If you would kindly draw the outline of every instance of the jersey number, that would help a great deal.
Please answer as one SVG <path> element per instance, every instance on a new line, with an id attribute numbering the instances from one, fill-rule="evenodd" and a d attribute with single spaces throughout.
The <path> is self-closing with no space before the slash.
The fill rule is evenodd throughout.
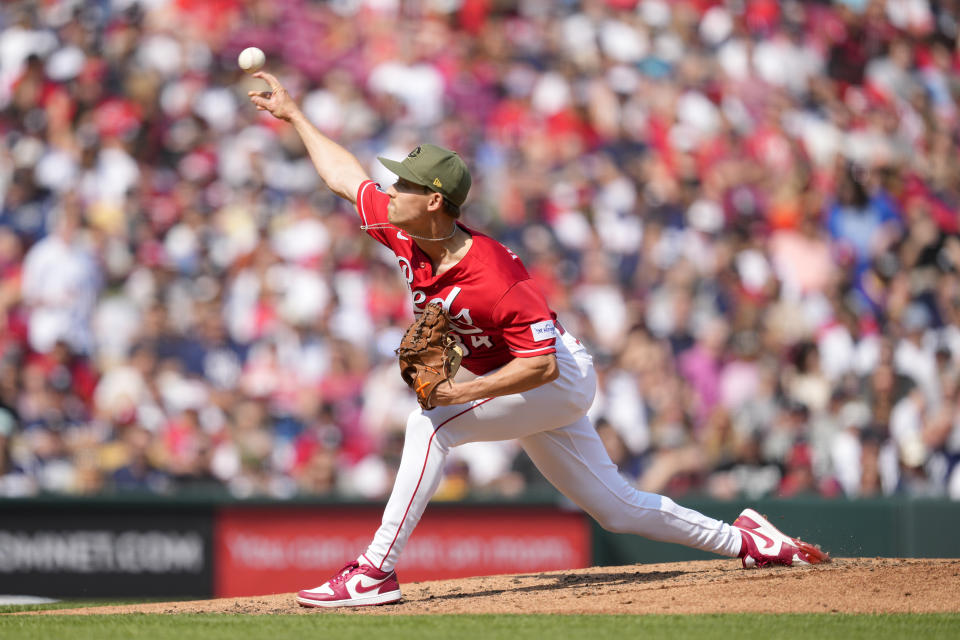
<path id="1" fill-rule="evenodd" d="M 469 335 L 471 345 L 474 349 L 482 347 L 491 348 L 493 347 L 492 342 L 488 336 L 482 335 Z M 454 339 L 463 351 L 463 356 L 466 357 L 470 356 L 471 352 L 471 348 L 464 343 L 464 337 L 457 333 L 453 332 Z"/>

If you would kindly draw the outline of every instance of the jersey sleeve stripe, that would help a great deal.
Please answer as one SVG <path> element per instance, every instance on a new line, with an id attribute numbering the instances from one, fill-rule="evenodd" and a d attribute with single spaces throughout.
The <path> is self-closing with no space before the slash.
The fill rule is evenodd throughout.
<path id="1" fill-rule="evenodd" d="M 374 184 L 372 181 L 368 181 L 360 190 L 360 194 L 357 200 L 358 210 L 359 213 L 364 225 L 368 225 L 369 224 L 364 210 L 363 203 L 364 194 L 367 188 Z"/>
<path id="2" fill-rule="evenodd" d="M 555 346 L 550 346 L 542 347 L 542 348 L 526 350 L 510 349 L 510 353 L 534 353 L 542 351 L 553 350 L 555 351 Z"/>

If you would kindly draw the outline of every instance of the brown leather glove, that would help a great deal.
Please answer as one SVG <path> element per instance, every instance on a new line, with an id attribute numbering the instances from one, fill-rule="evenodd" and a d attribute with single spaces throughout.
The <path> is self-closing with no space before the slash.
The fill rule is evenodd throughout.
<path id="1" fill-rule="evenodd" d="M 463 354 L 463 350 L 453 337 L 449 318 L 440 304 L 432 303 L 427 305 L 420 317 L 408 328 L 399 346 L 394 353 L 398 354 L 402 380 L 415 391 L 420 406 L 425 410 L 433 409 L 431 397 L 436 387 L 441 383 L 454 377 L 459 368 Z"/>

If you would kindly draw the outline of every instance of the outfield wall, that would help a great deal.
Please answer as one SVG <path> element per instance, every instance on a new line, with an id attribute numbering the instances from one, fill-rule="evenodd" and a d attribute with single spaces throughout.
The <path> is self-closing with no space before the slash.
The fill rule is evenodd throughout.
<path id="1" fill-rule="evenodd" d="M 303 588 L 318 586 L 336 570 L 365 550 L 381 519 L 381 505 L 354 507 L 224 507 L 217 511 L 214 529 L 214 593 L 222 597 L 290 591 L 297 585 Z M 560 510 L 550 505 L 499 506 L 495 505 L 458 506 L 444 505 L 426 511 L 396 568 L 405 581 L 435 580 L 467 576 L 536 572 L 592 566 L 590 523 L 579 513 Z"/>
<path id="2" fill-rule="evenodd" d="M 317 585 L 364 548 L 379 523 L 383 504 L 304 501 L 281 502 L 245 501 L 203 497 L 170 499 L 149 496 L 116 498 L 0 500 L 0 594 L 23 594 L 59 597 L 223 597 L 284 592 Z M 677 561 L 716 557 L 682 547 L 603 531 L 589 517 L 556 501 L 530 497 L 510 502 L 439 503 L 431 505 L 411 539 L 397 570 L 405 582 L 504 573 L 527 573 L 588 566 Z M 932 500 L 822 501 L 808 500 L 750 502 L 783 531 L 817 542 L 837 556 L 960 557 L 960 503 Z M 683 499 L 682 504 L 730 522 L 747 503 Z"/>

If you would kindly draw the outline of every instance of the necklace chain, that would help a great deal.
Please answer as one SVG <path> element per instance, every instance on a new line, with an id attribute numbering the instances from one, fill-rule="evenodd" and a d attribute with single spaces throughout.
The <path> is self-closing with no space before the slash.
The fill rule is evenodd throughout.
<path id="1" fill-rule="evenodd" d="M 398 228 L 399 231 L 405 235 L 415 239 L 430 241 L 441 241 L 449 239 L 453 237 L 457 229 L 456 223 L 454 224 L 450 233 L 444 237 L 430 238 L 416 235 L 401 229 L 390 223 L 373 223 L 375 224 L 361 225 L 360 228 L 364 230 L 379 228 L 387 228 L 391 227 Z"/>

